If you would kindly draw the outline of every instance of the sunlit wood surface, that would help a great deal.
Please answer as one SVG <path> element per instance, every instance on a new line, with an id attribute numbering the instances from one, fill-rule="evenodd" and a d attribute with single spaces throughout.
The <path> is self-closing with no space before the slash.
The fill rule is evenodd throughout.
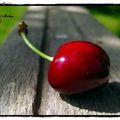
<path id="1" fill-rule="evenodd" d="M 59 46 L 69 41 L 78 40 L 87 40 L 97 44 L 103 48 L 108 54 L 110 58 L 111 65 L 110 70 L 110 74 L 109 83 L 102 87 L 82 94 L 69 96 L 60 94 L 53 89 L 48 83 L 48 79 L 47 77 L 49 65 L 47 61 L 42 59 L 28 48 L 17 34 L 17 28 L 15 28 L 8 38 L 6 42 L 0 51 L 0 114 L 3 115 L 120 115 L 120 52 L 120 40 L 97 21 L 93 17 L 87 10 L 82 7 L 56 6 L 52 7 L 30 6 L 28 11 L 22 19 L 28 24 L 29 28 L 29 37 L 36 46 L 43 51 L 51 56 L 54 56 Z"/>

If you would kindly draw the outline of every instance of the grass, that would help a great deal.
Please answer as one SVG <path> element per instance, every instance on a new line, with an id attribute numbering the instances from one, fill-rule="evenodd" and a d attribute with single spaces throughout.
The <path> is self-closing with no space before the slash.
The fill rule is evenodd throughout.
<path id="1" fill-rule="evenodd" d="M 106 5 L 102 6 L 100 5 L 98 6 L 90 5 L 85 7 L 87 7 L 87 8 L 96 19 L 100 22 L 107 28 L 112 32 L 118 36 L 119 38 L 120 36 L 120 6 L 104 6 Z M 27 7 L 25 6 L 0 6 L 0 16 L 3 15 L 11 15 L 14 17 L 12 18 L 8 18 L 0 17 L 0 47 L 4 43 L 8 35 L 12 30 L 16 24 L 20 19 L 23 15 L 27 9 Z"/>
<path id="2" fill-rule="evenodd" d="M 100 22 L 107 28 L 112 32 L 119 37 L 120 37 L 120 6 L 87 6 L 87 8 L 96 19 Z"/>
<path id="3" fill-rule="evenodd" d="M 5 41 L 7 37 L 12 30 L 16 24 L 20 19 L 23 15 L 27 9 L 27 7 L 23 6 L 0 6 L 0 46 L 3 45 L 3 44 Z M 14 16 L 10 18 L 11 17 L 1 17 L 3 16 L 5 15 L 9 16 L 7 15 Z"/>

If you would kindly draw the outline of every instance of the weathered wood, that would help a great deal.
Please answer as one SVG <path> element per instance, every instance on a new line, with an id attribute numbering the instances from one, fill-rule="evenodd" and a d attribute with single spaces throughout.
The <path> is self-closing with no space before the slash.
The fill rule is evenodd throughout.
<path id="1" fill-rule="evenodd" d="M 49 48 L 49 53 L 54 56 L 54 55 L 60 44 L 75 39 L 82 39 L 89 40 L 98 44 L 105 49 L 108 54 L 110 57 L 111 64 L 110 73 L 110 79 L 109 83 L 105 86 L 101 88 L 84 93 L 85 94 L 73 95 L 74 96 L 61 95 L 53 89 L 51 87 L 48 83 L 47 78 L 47 72 L 44 72 L 44 80 L 42 92 L 41 107 L 40 105 L 39 114 L 42 115 L 113 115 L 120 114 L 120 93 L 119 95 L 120 87 L 120 80 L 119 82 L 120 76 L 120 67 L 119 69 L 120 61 L 120 54 L 119 56 L 120 48 L 120 40 L 109 32 L 98 22 L 88 13 L 86 11 L 77 9 L 78 8 L 73 7 L 73 11 L 72 12 L 72 8 L 68 7 L 54 7 L 50 9 L 49 18 L 49 23 L 48 40 L 50 41 Z M 44 70 L 47 71 L 49 66 L 47 63 Z"/>
<path id="2" fill-rule="evenodd" d="M 33 103 L 35 102 L 34 97 L 35 99 L 35 92 L 34 88 L 37 83 L 38 77 L 40 76 L 39 73 L 39 65 L 39 56 L 32 52 L 25 44 L 17 33 L 17 28 L 14 29 L 14 30 L 9 36 L 6 42 L 0 51 L 0 115 L 32 115 L 33 113 Z M 36 7 L 32 6 L 34 7 L 30 7 L 28 11 L 23 18 L 23 20 L 25 20 L 29 26 L 29 36 L 33 43 L 39 48 L 41 48 L 44 29 L 45 12 L 45 8 L 43 7 Z"/>
<path id="3" fill-rule="evenodd" d="M 49 47 L 47 48 L 48 52 L 51 56 L 54 56 L 56 52 L 62 43 L 75 40 L 82 38 L 75 28 L 73 22 L 71 21 L 66 13 L 60 11 L 59 8 L 60 7 L 54 7 L 49 10 L 49 14 L 48 19 L 49 25 L 48 27 L 49 29 L 47 33 L 47 38 L 49 43 Z M 61 101 L 59 97 L 59 93 L 58 93 L 52 89 L 50 85 L 48 83 L 47 73 L 49 65 L 49 62 L 45 67 L 44 77 L 42 78 L 44 78 L 43 82 L 44 80 L 42 91 L 42 98 L 40 107 L 39 112 L 40 115 L 54 115 L 61 114 L 63 112 L 64 114 L 64 109 L 62 112 L 62 108 L 58 109 L 61 102 Z M 61 106 L 65 106 L 64 105 L 63 101 Z"/>
<path id="4" fill-rule="evenodd" d="M 102 25 L 97 21 L 84 9 L 80 7 L 50 7 L 48 13 L 45 12 L 46 7 L 36 7 L 32 6 L 33 9 L 28 11 L 23 19 L 26 21 L 29 26 L 29 36 L 34 44 L 39 48 L 44 49 L 46 53 L 51 54 L 49 55 L 54 56 L 56 52 L 60 45 L 66 42 L 80 39 L 84 40 L 88 40 L 93 42 L 99 45 L 105 49 L 108 54 L 110 58 L 111 63 L 110 74 L 110 79 L 109 83 L 105 86 L 82 94 L 69 96 L 60 94 L 53 89 L 51 87 L 48 82 L 47 73 L 49 65 L 47 61 L 44 67 L 44 61 L 39 56 L 35 54 L 28 48 L 17 34 L 16 28 L 10 35 L 8 39 L 0 51 L 0 115 L 37 115 L 35 114 L 43 115 L 116 115 L 116 114 L 120 115 L 120 80 L 120 67 L 119 69 L 120 61 L 120 54 L 119 56 L 120 48 L 120 40 L 112 34 Z M 34 90 L 35 84 L 37 87 L 36 91 Z"/>

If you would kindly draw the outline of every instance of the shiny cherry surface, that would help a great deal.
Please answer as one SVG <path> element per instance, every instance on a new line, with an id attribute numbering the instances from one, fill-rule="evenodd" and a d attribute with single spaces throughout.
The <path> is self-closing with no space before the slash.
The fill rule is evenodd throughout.
<path id="1" fill-rule="evenodd" d="M 48 80 L 51 86 L 56 90 L 61 93 L 66 94 L 71 94 L 83 92 L 96 87 L 108 81 L 109 71 L 110 63 L 109 58 L 107 54 L 102 48 L 95 44 L 87 41 L 74 41 L 65 44 L 60 47 L 55 56 L 53 60 L 50 64 L 49 70 L 48 73 Z"/>

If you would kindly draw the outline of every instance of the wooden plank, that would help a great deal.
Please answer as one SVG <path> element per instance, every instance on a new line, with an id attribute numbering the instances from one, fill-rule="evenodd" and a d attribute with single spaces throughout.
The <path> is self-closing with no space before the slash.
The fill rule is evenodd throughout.
<path id="1" fill-rule="evenodd" d="M 54 56 L 54 55 L 56 51 L 59 47 L 59 45 L 72 39 L 82 39 L 89 40 L 98 44 L 105 49 L 110 57 L 111 64 L 110 75 L 110 82 L 105 86 L 101 88 L 90 91 L 83 94 L 76 95 L 70 96 L 65 95 L 61 95 L 53 89 L 51 87 L 48 83 L 47 80 L 47 72 L 44 73 L 44 81 L 42 93 L 41 106 L 39 110 L 39 114 L 42 115 L 119 115 L 120 113 L 120 97 L 119 93 L 120 89 L 119 83 L 120 71 L 119 64 L 120 66 L 120 54 L 119 56 L 120 48 L 120 43 L 119 39 L 114 36 L 99 23 L 89 14 L 82 9 L 80 10 L 79 8 L 73 7 L 73 11 L 70 7 L 53 7 L 50 12 L 49 19 L 49 25 L 48 38 L 50 41 L 49 48 L 49 53 Z M 47 64 L 45 70 L 47 71 L 49 64 Z M 64 36 L 68 35 L 67 36 L 69 37 L 62 37 Z"/>
<path id="2" fill-rule="evenodd" d="M 28 48 L 17 33 L 17 28 L 15 28 L 11 34 L 9 36 L 6 42 L 0 51 L 0 115 L 32 115 L 33 113 L 33 108 L 34 98 L 36 93 L 33 88 L 37 83 L 37 82 L 39 75 L 39 65 L 40 67 L 39 61 L 39 57 Z M 28 11 L 22 19 L 26 21 L 29 26 L 29 34 L 30 38 L 35 45 L 39 48 L 42 44 L 42 40 L 44 29 L 45 12 L 45 8 L 43 7 L 38 7 L 32 6 L 30 7 L 29 7 Z"/>
<path id="3" fill-rule="evenodd" d="M 82 36 L 79 34 L 74 26 L 73 22 L 70 20 L 67 14 L 61 11 L 59 7 L 52 7 L 49 12 L 49 15 L 48 19 L 49 23 L 48 38 L 47 38 L 49 42 L 49 47 L 47 49 L 47 53 L 48 53 L 52 56 L 54 56 L 56 52 L 60 46 L 62 44 L 66 42 L 75 40 L 82 39 Z M 55 115 L 64 114 L 64 107 L 65 103 L 61 99 L 58 92 L 54 91 L 48 83 L 47 74 L 48 69 L 49 65 L 49 63 L 48 62 L 45 66 L 44 80 L 42 92 L 42 96 L 41 103 L 39 111 L 40 116 L 41 115 Z M 63 112 L 61 108 L 61 107 L 63 107 Z M 72 111 L 71 110 L 72 108 L 68 110 Z M 61 109 L 58 109 L 59 108 Z"/>
<path id="4" fill-rule="evenodd" d="M 110 76 L 109 83 L 102 91 L 99 92 L 94 92 L 95 99 L 94 100 L 94 106 L 96 106 L 96 114 L 111 114 L 115 115 L 116 114 L 120 114 L 120 96 L 118 92 L 120 89 L 120 75 L 119 77 L 120 71 L 120 67 L 119 69 L 120 61 L 120 54 L 119 56 L 120 48 L 120 39 L 119 39 L 109 31 L 97 21 L 89 14 L 82 14 L 72 13 L 68 13 L 75 24 L 77 26 L 81 29 L 86 37 L 86 39 L 95 43 L 96 43 L 105 49 L 105 50 L 108 54 L 110 58 L 111 65 L 110 72 Z M 93 111 L 95 107 L 91 107 L 91 111 L 93 108 Z M 89 21 L 89 22 L 86 21 L 90 20 Z M 99 94 L 101 92 L 100 96 Z"/>

